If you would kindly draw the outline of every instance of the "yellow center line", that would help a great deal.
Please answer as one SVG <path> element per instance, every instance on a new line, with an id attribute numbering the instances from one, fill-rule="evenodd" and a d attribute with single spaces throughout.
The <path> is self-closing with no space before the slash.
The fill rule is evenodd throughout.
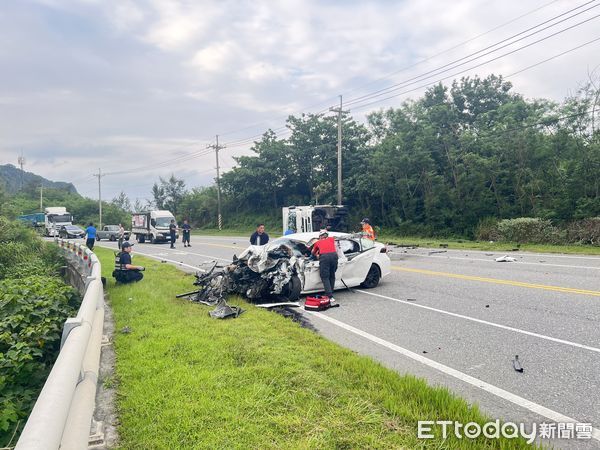
<path id="1" fill-rule="evenodd" d="M 453 273 L 432 271 L 423 269 L 419 269 L 395 266 L 390 266 L 393 270 L 406 272 L 417 273 L 434 276 L 438 276 L 452 278 L 490 283 L 515 286 L 536 289 L 578 294 L 596 296 L 600 297 L 600 291 L 580 289 L 557 286 L 529 283 L 516 281 L 475 276 L 458 274 Z"/>

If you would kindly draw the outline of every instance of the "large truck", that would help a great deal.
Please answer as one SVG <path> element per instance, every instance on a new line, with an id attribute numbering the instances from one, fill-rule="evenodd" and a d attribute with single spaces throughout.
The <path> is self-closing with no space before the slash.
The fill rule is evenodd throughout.
<path id="1" fill-rule="evenodd" d="M 45 220 L 44 224 L 45 230 L 44 234 L 51 237 L 58 236 L 58 232 L 61 226 L 66 225 L 72 225 L 73 217 L 66 209 L 65 207 L 46 207 L 44 211 Z"/>
<path id="2" fill-rule="evenodd" d="M 347 220 L 348 212 L 347 207 L 340 205 L 317 205 L 313 206 L 291 206 L 282 208 L 283 216 L 283 234 L 310 232 L 326 229 L 330 231 L 347 232 L 348 228 Z"/>
<path id="3" fill-rule="evenodd" d="M 151 243 L 166 242 L 171 241 L 169 227 L 171 220 L 176 220 L 170 211 L 164 210 L 156 210 L 137 213 L 132 214 L 131 232 L 135 237 L 138 243 L 143 243 L 147 240 Z M 176 234 L 176 239 L 178 238 L 178 234 Z"/>
<path id="4" fill-rule="evenodd" d="M 45 234 L 45 213 L 33 213 L 19 216 L 18 219 L 23 222 L 32 227 L 36 230 L 42 234 Z"/>

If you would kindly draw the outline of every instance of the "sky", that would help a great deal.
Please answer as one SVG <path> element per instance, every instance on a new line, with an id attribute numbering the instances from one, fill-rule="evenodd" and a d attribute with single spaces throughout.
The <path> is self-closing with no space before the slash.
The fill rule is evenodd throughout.
<path id="1" fill-rule="evenodd" d="M 15 164 L 21 152 L 25 159 L 24 169 L 52 180 L 73 182 L 81 195 L 98 198 L 98 183 L 93 174 L 102 171 L 102 199 L 111 200 L 123 190 L 131 200 L 149 198 L 153 182 L 171 175 L 184 179 L 188 188 L 211 185 L 215 180 L 215 152 L 208 148 L 219 134 L 221 167 L 224 172 L 235 166 L 234 156 L 248 153 L 251 142 L 268 129 L 283 130 L 287 115 L 322 111 L 338 104 L 340 94 L 354 118 L 362 122 L 370 111 L 397 106 L 409 98 L 418 98 L 429 84 L 469 75 L 486 76 L 491 73 L 507 76 L 518 92 L 529 98 L 547 98 L 558 102 L 575 92 L 600 65 L 600 39 L 600 17 L 600 0 L 501 0 L 364 0 L 197 1 L 186 0 L 2 0 L 0 18 L 0 164 Z M 383 96 L 352 103 L 358 98 L 418 76 L 417 82 Z M 516 74 L 510 75 L 562 53 L 566 54 Z M 485 63 L 489 60 L 524 46 L 521 50 Z M 460 60 L 454 70 L 447 64 Z M 558 31 L 558 35 L 533 43 Z"/>

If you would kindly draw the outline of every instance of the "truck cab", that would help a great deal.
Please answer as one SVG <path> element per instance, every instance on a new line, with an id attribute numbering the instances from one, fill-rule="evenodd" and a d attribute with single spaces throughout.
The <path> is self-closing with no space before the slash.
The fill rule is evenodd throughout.
<path id="1" fill-rule="evenodd" d="M 58 230 L 64 225 L 72 225 L 73 216 L 67 211 L 65 207 L 48 207 L 44 209 L 45 221 L 45 236 L 58 236 Z"/>
<path id="2" fill-rule="evenodd" d="M 169 228 L 171 221 L 175 219 L 172 213 L 166 210 L 156 210 L 146 212 L 136 213 L 132 215 L 132 228 L 131 233 L 135 236 L 138 243 L 144 243 L 147 239 L 150 243 L 167 242 L 171 240 Z M 178 238 L 178 234 L 176 234 L 176 239 Z"/>
<path id="3" fill-rule="evenodd" d="M 342 205 L 317 205 L 313 206 L 291 206 L 283 208 L 283 233 L 286 234 L 311 232 L 326 229 L 330 231 L 347 232 L 348 230 L 347 218 L 348 214 L 348 208 Z"/>

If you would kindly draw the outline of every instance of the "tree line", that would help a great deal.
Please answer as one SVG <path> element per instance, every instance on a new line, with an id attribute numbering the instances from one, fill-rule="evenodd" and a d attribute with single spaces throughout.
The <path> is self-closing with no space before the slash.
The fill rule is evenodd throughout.
<path id="1" fill-rule="evenodd" d="M 514 91 L 511 83 L 498 76 L 491 75 L 486 78 L 463 78 L 447 86 L 439 84 L 428 89 L 420 99 L 404 101 L 399 107 L 370 113 L 365 124 L 358 123 L 346 112 L 342 117 L 344 203 L 349 206 L 355 218 L 367 216 L 382 227 L 412 234 L 447 234 L 472 235 L 482 221 L 520 217 L 537 217 L 561 223 L 600 215 L 600 133 L 598 129 L 600 91 L 591 80 L 562 103 L 541 99 L 528 99 Z M 226 198 L 226 214 L 269 213 L 285 205 L 335 202 L 337 185 L 337 117 L 320 114 L 307 114 L 298 117 L 290 116 L 286 122 L 291 136 L 281 139 L 270 129 L 252 147 L 253 155 L 236 157 L 237 167 L 222 176 L 221 184 Z"/>

